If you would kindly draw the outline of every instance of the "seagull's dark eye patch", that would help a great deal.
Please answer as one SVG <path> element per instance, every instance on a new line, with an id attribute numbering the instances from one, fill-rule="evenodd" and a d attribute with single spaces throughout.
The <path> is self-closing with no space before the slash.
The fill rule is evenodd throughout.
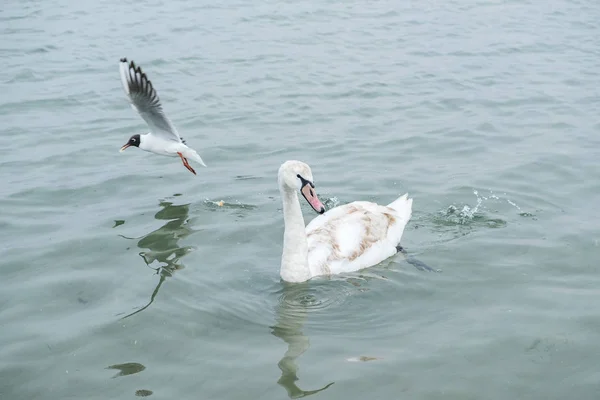
<path id="1" fill-rule="evenodd" d="M 141 143 L 140 136 L 141 135 L 135 135 L 131 136 L 128 142 L 128 143 L 130 146 L 139 147 L 140 143 Z"/>

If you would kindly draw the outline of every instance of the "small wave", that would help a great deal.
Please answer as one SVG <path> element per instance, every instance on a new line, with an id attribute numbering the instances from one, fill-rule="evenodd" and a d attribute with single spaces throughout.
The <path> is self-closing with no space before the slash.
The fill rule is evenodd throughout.
<path id="1" fill-rule="evenodd" d="M 13 76 L 10 80 L 6 81 L 6 83 L 27 82 L 36 82 L 43 81 L 45 78 L 32 69 L 28 68 L 25 68 Z"/>
<path id="2" fill-rule="evenodd" d="M 146 368 L 145 366 L 139 363 L 133 362 L 122 364 L 117 364 L 106 367 L 106 369 L 111 369 L 120 371 L 112 378 L 130 375 L 139 373 L 145 370 Z"/>
<path id="3" fill-rule="evenodd" d="M 239 175 L 235 177 L 235 180 L 253 180 L 260 179 L 260 177 L 249 175 Z"/>
<path id="4" fill-rule="evenodd" d="M 49 53 L 59 49 L 55 46 L 51 45 L 47 45 L 45 46 L 37 47 L 26 50 L 26 54 L 46 53 Z"/>

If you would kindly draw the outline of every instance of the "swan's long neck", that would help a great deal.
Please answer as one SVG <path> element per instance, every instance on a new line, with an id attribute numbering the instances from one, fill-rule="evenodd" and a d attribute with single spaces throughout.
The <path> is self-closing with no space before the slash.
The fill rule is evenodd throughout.
<path id="1" fill-rule="evenodd" d="M 298 197 L 297 192 L 286 187 L 280 187 L 280 191 L 283 203 L 284 223 L 285 226 L 281 267 L 280 274 L 283 280 L 289 282 L 303 282 L 311 278 L 308 263 L 308 247 L 304 222 Z"/>

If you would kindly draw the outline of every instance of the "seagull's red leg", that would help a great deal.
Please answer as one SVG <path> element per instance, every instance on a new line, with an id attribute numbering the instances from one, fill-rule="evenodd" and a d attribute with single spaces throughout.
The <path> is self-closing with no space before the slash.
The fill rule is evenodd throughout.
<path id="1" fill-rule="evenodd" d="M 197 175 L 194 169 L 189 165 L 188 160 L 184 158 L 185 162 L 185 164 L 184 164 L 187 169 L 195 175 Z"/>
<path id="2" fill-rule="evenodd" d="M 177 153 L 180 157 L 182 161 L 184 166 L 191 172 L 195 175 L 196 175 L 196 173 L 194 169 L 189 165 L 188 160 L 184 157 L 183 156 L 180 152 L 177 152 Z"/>

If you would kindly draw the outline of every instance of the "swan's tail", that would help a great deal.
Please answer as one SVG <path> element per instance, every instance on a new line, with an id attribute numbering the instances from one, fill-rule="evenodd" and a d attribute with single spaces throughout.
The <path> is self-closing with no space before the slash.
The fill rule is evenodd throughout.
<path id="1" fill-rule="evenodd" d="M 408 199 L 408 192 L 401 196 L 387 206 L 395 210 L 404 218 L 406 222 L 411 218 L 412 212 L 412 205 L 413 199 Z"/>
<path id="2" fill-rule="evenodd" d="M 183 153 L 184 157 L 191 159 L 205 167 L 206 167 L 206 165 L 202 159 L 195 150 L 191 149 L 192 148 L 187 148 Z"/>

